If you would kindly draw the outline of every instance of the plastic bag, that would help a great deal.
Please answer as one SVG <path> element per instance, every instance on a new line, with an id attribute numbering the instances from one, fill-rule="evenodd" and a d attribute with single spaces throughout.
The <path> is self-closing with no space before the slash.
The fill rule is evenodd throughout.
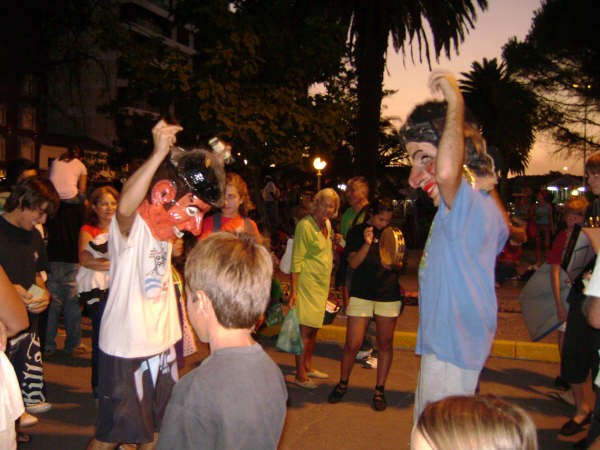
<path id="1" fill-rule="evenodd" d="M 293 238 L 289 238 L 286 244 L 286 248 L 282 257 L 280 261 L 280 271 L 288 275 L 291 271 L 291 266 L 293 246 L 293 242 L 294 242 Z"/>
<path id="2" fill-rule="evenodd" d="M 297 355 L 301 354 L 303 350 L 303 344 L 300 332 L 300 328 L 295 308 L 292 308 L 284 319 L 276 344 L 276 347 L 280 350 Z"/>
<path id="3" fill-rule="evenodd" d="M 279 324 L 283 322 L 284 320 L 283 308 L 281 303 L 276 303 L 269 306 L 267 310 L 265 316 L 265 323 L 267 326 L 271 326 Z"/>

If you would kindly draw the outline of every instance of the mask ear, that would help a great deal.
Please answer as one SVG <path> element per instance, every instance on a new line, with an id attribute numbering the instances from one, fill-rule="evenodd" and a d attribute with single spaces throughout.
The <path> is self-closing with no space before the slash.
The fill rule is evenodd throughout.
<path id="1" fill-rule="evenodd" d="M 151 198 L 152 204 L 157 205 L 165 204 L 170 203 L 174 201 L 176 196 L 176 188 L 172 182 L 166 179 L 161 179 L 154 184 L 151 191 Z"/>

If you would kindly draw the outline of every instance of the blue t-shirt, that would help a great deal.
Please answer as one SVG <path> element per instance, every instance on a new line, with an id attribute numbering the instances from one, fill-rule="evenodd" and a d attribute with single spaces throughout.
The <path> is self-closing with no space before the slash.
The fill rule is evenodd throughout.
<path id="1" fill-rule="evenodd" d="M 475 190 L 463 179 L 450 210 L 440 197 L 440 205 L 433 222 L 419 268 L 419 296 L 420 316 L 416 350 L 417 354 L 434 354 L 437 358 L 465 369 L 480 370 L 488 357 L 496 330 L 497 318 L 497 303 L 494 281 L 494 269 L 496 257 L 502 249 L 508 237 L 508 228 L 499 209 L 494 200 L 488 193 Z"/>

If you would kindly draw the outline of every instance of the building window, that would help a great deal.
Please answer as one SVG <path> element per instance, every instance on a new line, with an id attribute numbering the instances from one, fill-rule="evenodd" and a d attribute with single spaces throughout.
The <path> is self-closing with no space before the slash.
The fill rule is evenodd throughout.
<path id="1" fill-rule="evenodd" d="M 35 144 L 32 138 L 26 137 L 19 137 L 20 156 L 24 158 L 30 159 L 31 161 L 35 161 Z"/>
<path id="2" fill-rule="evenodd" d="M 37 91 L 37 85 L 33 75 L 32 74 L 28 74 L 24 76 L 22 87 L 22 94 L 25 96 L 35 96 Z"/>
<path id="3" fill-rule="evenodd" d="M 6 118 L 6 112 L 7 114 L 6 108 L 7 110 L 6 104 L 2 103 L 0 103 L 0 126 L 6 126 L 7 123 Z"/>
<path id="4" fill-rule="evenodd" d="M 6 143 L 5 139 L 3 135 L 0 135 L 0 160 L 6 160 Z"/>
<path id="5" fill-rule="evenodd" d="M 36 131 L 36 111 L 34 106 L 28 105 L 24 105 L 20 107 L 19 124 L 19 128 L 25 130 L 31 130 Z"/>

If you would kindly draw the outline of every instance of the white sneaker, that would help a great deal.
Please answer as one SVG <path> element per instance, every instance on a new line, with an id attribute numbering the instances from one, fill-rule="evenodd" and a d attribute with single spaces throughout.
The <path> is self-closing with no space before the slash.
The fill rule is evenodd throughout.
<path id="1" fill-rule="evenodd" d="M 377 368 L 378 360 L 376 356 L 369 356 L 365 361 L 365 365 L 371 368 L 375 369 Z"/>
<path id="2" fill-rule="evenodd" d="M 30 427 L 37 424 L 39 421 L 39 419 L 33 415 L 32 415 L 27 412 L 25 412 L 20 416 L 19 421 L 19 425 L 22 427 Z"/>
<path id="3" fill-rule="evenodd" d="M 25 410 L 29 413 L 35 414 L 39 414 L 44 413 L 48 411 L 52 408 L 52 404 L 48 402 L 39 402 L 39 403 L 28 405 L 27 404 Z"/>
<path id="4" fill-rule="evenodd" d="M 367 358 L 370 356 L 373 350 L 372 347 L 371 349 L 365 350 L 361 350 L 357 352 L 355 359 L 359 361 Z"/>

